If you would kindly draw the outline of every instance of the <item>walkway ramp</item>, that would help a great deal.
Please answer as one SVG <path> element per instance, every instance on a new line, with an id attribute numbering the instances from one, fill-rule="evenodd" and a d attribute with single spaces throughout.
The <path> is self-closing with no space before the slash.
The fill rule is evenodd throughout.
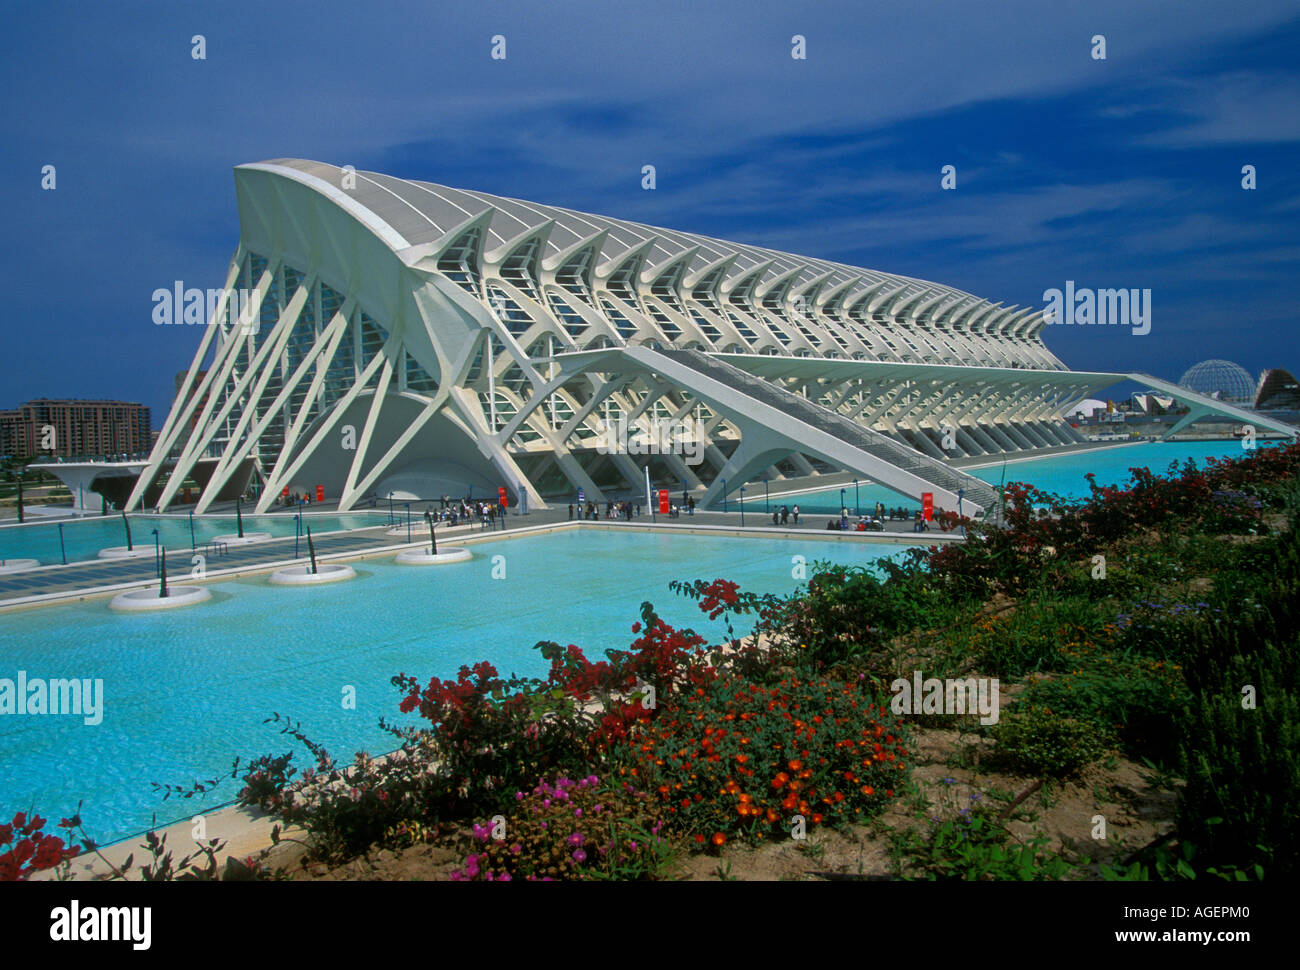
<path id="1" fill-rule="evenodd" d="M 732 490 L 790 452 L 804 452 L 862 476 L 918 501 L 924 492 L 933 493 L 935 507 L 976 517 L 997 507 L 998 491 L 986 482 L 857 423 L 833 411 L 719 359 L 695 350 L 655 350 L 645 346 L 626 347 L 624 353 L 643 367 L 686 389 L 740 426 L 743 441 L 706 494 L 703 503 L 706 508 L 721 495 L 726 479 L 735 483 Z"/>
<path id="2" fill-rule="evenodd" d="M 1170 429 L 1166 437 L 1208 414 L 1220 414 L 1242 423 L 1277 432 L 1294 438 L 1300 435 L 1300 428 L 1253 410 L 1228 404 L 1212 397 L 1189 390 L 1177 384 L 1147 374 L 1131 373 L 1129 379 L 1146 384 L 1155 390 L 1162 391 L 1189 407 L 1189 413 Z"/>

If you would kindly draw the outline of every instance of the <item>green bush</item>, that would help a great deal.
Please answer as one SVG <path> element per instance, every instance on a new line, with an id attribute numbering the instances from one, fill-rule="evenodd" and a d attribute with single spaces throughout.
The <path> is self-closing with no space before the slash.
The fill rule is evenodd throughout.
<path id="1" fill-rule="evenodd" d="M 929 830 L 922 835 L 912 831 L 893 836 L 893 847 L 898 875 L 905 879 L 985 881 L 1053 881 L 1061 879 L 1072 868 L 1068 862 L 1049 850 L 1045 838 L 1037 837 L 1025 842 L 1016 842 L 1005 828 L 997 822 L 990 810 L 977 806 L 949 819 L 931 818 Z"/>
<path id="2" fill-rule="evenodd" d="M 1114 734 L 1130 755 L 1171 764 L 1177 757 L 1180 739 L 1179 718 L 1189 703 L 1190 697 L 1177 667 L 1147 658 L 1103 655 L 1085 668 L 1031 684 L 1025 696 L 1028 704 L 1049 709 L 1060 716 L 1088 722 L 1105 734 Z"/>
<path id="3" fill-rule="evenodd" d="M 1297 689 L 1297 653 L 1300 643 L 1293 638 L 1285 649 L 1266 643 L 1254 658 L 1238 657 L 1216 689 L 1199 691 L 1182 721 L 1182 762 L 1186 780 L 1178 811 L 1178 834 L 1195 843 L 1205 864 L 1221 867 L 1261 868 L 1271 876 L 1295 876 L 1300 853 L 1296 822 L 1300 815 L 1300 693 Z M 1255 709 L 1243 708 L 1245 684 L 1256 688 Z"/>
<path id="4" fill-rule="evenodd" d="M 1019 705 L 1016 709 L 1003 715 L 993 731 L 999 757 L 1006 760 L 1013 769 L 1025 775 L 1063 777 L 1077 773 L 1083 767 L 1101 757 L 1109 748 L 1109 739 L 1103 731 L 1088 722 L 1062 717 L 1048 708 Z"/>
<path id="5" fill-rule="evenodd" d="M 1064 652 L 1070 648 L 1082 648 L 1107 635 L 1105 613 L 1098 605 L 1083 597 L 1061 598 L 1050 594 L 1020 601 L 1014 614 L 992 620 L 987 618 L 972 624 L 971 649 L 980 671 L 1007 677 L 1014 677 L 1037 671 L 1066 669 L 1072 662 Z"/>

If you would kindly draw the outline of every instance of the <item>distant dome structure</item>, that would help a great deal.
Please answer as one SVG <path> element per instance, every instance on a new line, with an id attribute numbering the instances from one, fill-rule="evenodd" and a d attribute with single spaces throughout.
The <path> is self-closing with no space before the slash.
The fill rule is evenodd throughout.
<path id="1" fill-rule="evenodd" d="M 1256 382 L 1243 367 L 1230 361 L 1218 359 L 1210 359 L 1194 365 L 1183 374 L 1178 383 L 1189 390 L 1229 403 L 1251 405 L 1255 397 Z"/>

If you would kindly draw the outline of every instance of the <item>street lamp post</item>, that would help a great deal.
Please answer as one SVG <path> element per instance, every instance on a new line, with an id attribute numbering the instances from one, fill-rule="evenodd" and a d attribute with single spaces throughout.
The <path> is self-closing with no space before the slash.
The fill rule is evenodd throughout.
<path id="1" fill-rule="evenodd" d="M 408 543 L 411 543 L 411 509 L 409 501 L 405 506 L 407 513 L 407 523 Z"/>
<path id="2" fill-rule="evenodd" d="M 768 485 L 768 479 L 765 475 L 762 480 L 765 488 L 765 514 L 770 514 L 770 497 Z"/>
<path id="3" fill-rule="evenodd" d="M 846 493 L 846 488 L 841 488 L 841 505 L 842 511 L 846 506 L 846 501 L 845 497 Z"/>
<path id="4" fill-rule="evenodd" d="M 727 481 L 725 477 L 722 480 L 723 494 L 724 514 L 727 510 Z"/>
<path id="5" fill-rule="evenodd" d="M 744 509 L 743 502 L 745 490 L 745 486 L 743 484 L 739 490 L 740 519 L 742 528 L 744 527 Z"/>
<path id="6" fill-rule="evenodd" d="M 431 543 L 431 555 L 437 556 L 435 529 L 435 522 L 431 511 L 426 510 L 424 516 L 429 528 Z"/>
<path id="7" fill-rule="evenodd" d="M 158 529 L 155 528 L 151 531 L 155 539 L 155 572 L 156 576 L 160 576 L 159 567 L 159 562 L 160 542 Z"/>
<path id="8" fill-rule="evenodd" d="M 192 552 L 195 550 L 196 544 L 194 528 L 194 513 L 193 509 L 189 509 L 189 523 L 191 535 L 191 544 Z"/>
<path id="9" fill-rule="evenodd" d="M 861 515 L 860 510 L 860 503 L 858 487 L 859 487 L 859 481 L 856 477 L 853 481 L 855 488 L 855 515 Z"/>

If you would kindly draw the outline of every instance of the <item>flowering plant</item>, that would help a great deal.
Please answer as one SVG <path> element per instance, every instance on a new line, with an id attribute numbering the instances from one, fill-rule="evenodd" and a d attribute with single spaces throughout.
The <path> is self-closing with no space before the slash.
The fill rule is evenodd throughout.
<path id="1" fill-rule="evenodd" d="M 635 762 L 619 769 L 650 789 L 662 801 L 674 830 L 692 833 L 698 844 L 720 846 L 731 836 L 761 839 L 791 828 L 795 814 L 802 816 L 805 827 L 852 821 L 879 812 L 904 784 L 906 750 L 898 722 L 888 710 L 875 704 L 860 684 L 789 677 L 770 687 L 742 681 L 718 681 L 681 698 L 675 706 L 665 710 L 632 741 Z"/>

